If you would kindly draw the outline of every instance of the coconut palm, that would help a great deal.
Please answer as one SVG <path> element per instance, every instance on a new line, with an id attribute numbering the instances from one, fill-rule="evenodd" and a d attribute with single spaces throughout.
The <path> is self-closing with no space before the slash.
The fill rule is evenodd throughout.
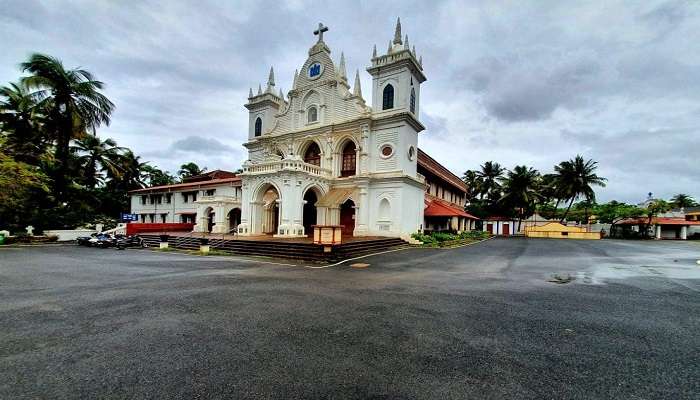
<path id="1" fill-rule="evenodd" d="M 555 167 L 558 196 L 569 201 L 568 207 L 559 221 L 563 223 L 567 216 L 575 200 L 582 198 L 591 202 L 595 201 L 595 192 L 592 186 L 596 186 L 605 187 L 605 183 L 606 179 L 598 176 L 595 172 L 598 163 L 590 159 L 586 161 L 578 154 L 574 159 L 562 162 Z"/>
<path id="2" fill-rule="evenodd" d="M 481 165 L 481 170 L 476 173 L 477 177 L 481 182 L 480 198 L 483 199 L 485 195 L 492 202 L 496 200 L 499 196 L 501 187 L 499 181 L 502 178 L 505 168 L 501 167 L 498 163 L 492 161 L 488 161 Z"/>
<path id="3" fill-rule="evenodd" d="M 462 179 L 465 183 L 467 187 L 467 200 L 470 201 L 475 198 L 480 191 L 482 183 L 476 172 L 472 170 L 468 170 L 464 172 Z"/>
<path id="4" fill-rule="evenodd" d="M 202 174 L 202 173 L 206 172 L 207 168 L 200 168 L 197 164 L 193 162 L 189 162 L 180 166 L 180 171 L 179 169 L 178 174 L 181 179 L 193 176 Z"/>
<path id="5" fill-rule="evenodd" d="M 674 207 L 683 208 L 692 207 L 697 206 L 697 204 L 694 199 L 694 198 L 686 194 L 680 193 L 675 195 L 675 196 L 671 198 L 671 203 Z"/>
<path id="6" fill-rule="evenodd" d="M 506 176 L 499 179 L 502 184 L 502 190 L 503 194 L 499 201 L 510 208 L 515 209 L 518 217 L 518 226 L 517 231 L 520 231 L 521 224 L 523 219 L 532 214 L 536 204 L 541 198 L 539 191 L 541 178 L 539 172 L 532 168 L 523 165 L 521 166 L 516 166 L 512 171 L 508 171 Z"/>
<path id="7" fill-rule="evenodd" d="M 127 191 L 145 187 L 144 176 L 144 169 L 148 162 L 141 162 L 140 156 L 136 156 L 132 151 L 127 149 L 120 154 L 110 155 L 111 161 L 117 168 L 113 170 L 109 169 L 106 170 L 107 180 L 107 187 L 112 190 Z"/>
<path id="8" fill-rule="evenodd" d="M 28 61 L 20 65 L 23 72 L 27 72 L 31 74 L 21 79 L 21 83 L 31 90 L 35 90 L 32 94 L 38 106 L 45 110 L 47 121 L 46 125 L 47 131 L 56 142 L 55 155 L 57 166 L 55 177 L 56 194 L 59 199 L 63 196 L 66 183 L 65 179 L 69 155 L 69 144 L 72 139 L 80 138 L 87 132 L 95 133 L 96 127 L 110 124 L 110 117 L 115 105 L 104 95 L 100 91 L 104 87 L 103 83 L 95 79 L 91 73 L 82 69 L 66 69 L 60 60 L 47 55 L 34 53 Z"/>
<path id="9" fill-rule="evenodd" d="M 115 141 L 109 138 L 102 141 L 99 137 L 92 135 L 87 135 L 82 138 L 75 141 L 75 145 L 71 147 L 78 157 L 78 162 L 82 170 L 85 184 L 88 188 L 93 189 L 102 179 L 102 171 L 111 171 L 115 175 L 119 174 L 119 156 L 121 151 L 126 149 L 118 147 Z"/>
<path id="10" fill-rule="evenodd" d="M 42 115 L 26 85 L 11 83 L 7 86 L 0 87 L 0 131 L 7 138 L 2 148 L 17 160 L 34 165 L 38 164 L 38 160 L 44 152 L 47 143 L 41 132 Z"/>

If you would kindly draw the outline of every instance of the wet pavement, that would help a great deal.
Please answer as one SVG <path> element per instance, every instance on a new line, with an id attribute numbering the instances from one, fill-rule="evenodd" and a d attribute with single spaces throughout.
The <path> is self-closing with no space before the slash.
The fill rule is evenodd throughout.
<path id="1" fill-rule="evenodd" d="M 690 399 L 699 397 L 700 331 L 700 242 L 575 241 L 536 239 L 497 239 L 452 250 L 414 249 L 364 258 L 344 265 L 317 269 L 229 257 L 202 257 L 145 250 L 100 250 L 72 246 L 0 248 L 0 398 L 81 398 L 443 398 Z M 554 275 L 568 282 L 552 283 Z"/>

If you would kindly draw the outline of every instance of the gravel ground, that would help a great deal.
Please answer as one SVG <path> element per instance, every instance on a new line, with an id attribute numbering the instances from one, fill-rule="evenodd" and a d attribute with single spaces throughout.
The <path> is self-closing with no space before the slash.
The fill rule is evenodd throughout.
<path id="1" fill-rule="evenodd" d="M 139 250 L 115 251 L 66 246 L 0 248 L 0 399 L 166 398 L 170 399 L 215 398 L 328 398 L 625 399 L 700 399 L 700 264 L 700 243 L 680 242 L 584 241 L 498 239 L 452 250 L 412 249 L 357 260 L 370 266 L 355 269 L 348 265 L 317 269 L 226 257 L 204 257 Z"/>

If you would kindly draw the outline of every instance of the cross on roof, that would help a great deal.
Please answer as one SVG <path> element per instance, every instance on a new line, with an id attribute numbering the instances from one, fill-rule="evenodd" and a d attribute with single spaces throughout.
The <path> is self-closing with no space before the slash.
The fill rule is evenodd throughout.
<path id="1" fill-rule="evenodd" d="M 323 33 L 329 30 L 329 28 L 321 23 L 318 24 L 318 29 L 313 32 L 315 34 L 313 35 L 318 35 L 319 37 L 318 41 L 321 42 L 323 41 Z"/>

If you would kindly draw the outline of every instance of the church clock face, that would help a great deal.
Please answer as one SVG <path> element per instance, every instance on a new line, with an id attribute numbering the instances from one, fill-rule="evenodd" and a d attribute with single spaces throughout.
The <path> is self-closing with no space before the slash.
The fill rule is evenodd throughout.
<path id="1" fill-rule="evenodd" d="M 323 71 L 323 66 L 320 62 L 315 62 L 310 65 L 309 66 L 307 70 L 307 77 L 310 79 L 315 79 L 321 76 L 321 75 Z"/>

